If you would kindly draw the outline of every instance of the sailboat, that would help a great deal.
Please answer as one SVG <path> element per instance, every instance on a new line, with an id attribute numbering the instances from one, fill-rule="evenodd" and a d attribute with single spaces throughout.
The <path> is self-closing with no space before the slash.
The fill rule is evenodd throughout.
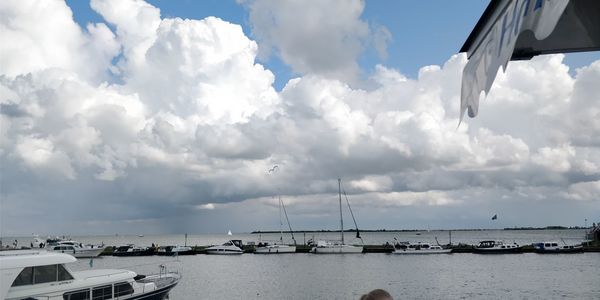
<path id="1" fill-rule="evenodd" d="M 346 245 L 344 239 L 343 216 L 342 210 L 341 183 L 341 179 L 338 179 L 339 209 L 340 207 L 340 229 L 341 241 L 318 241 L 316 246 L 311 249 L 311 253 L 320 254 L 344 254 L 363 253 L 363 246 Z M 354 216 L 347 197 L 346 196 L 346 201 L 356 227 L 356 237 L 360 239 L 360 233 L 357 226 Z"/>
<path id="2" fill-rule="evenodd" d="M 256 248 L 255 253 L 258 254 L 268 254 L 291 253 L 296 253 L 296 246 L 287 245 L 283 244 L 283 228 L 282 211 L 282 207 L 289 228 L 292 239 L 295 245 L 295 240 L 289 219 L 282 200 L 280 195 L 278 198 L 279 202 L 280 231 L 280 236 L 279 243 L 260 242 Z"/>

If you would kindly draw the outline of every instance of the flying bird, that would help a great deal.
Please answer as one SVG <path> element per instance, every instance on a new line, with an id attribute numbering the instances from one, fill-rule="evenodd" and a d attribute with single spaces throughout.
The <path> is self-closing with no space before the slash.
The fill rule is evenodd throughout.
<path id="1" fill-rule="evenodd" d="M 274 165 L 271 169 L 268 170 L 268 173 L 272 173 L 276 171 L 279 167 L 278 165 Z"/>

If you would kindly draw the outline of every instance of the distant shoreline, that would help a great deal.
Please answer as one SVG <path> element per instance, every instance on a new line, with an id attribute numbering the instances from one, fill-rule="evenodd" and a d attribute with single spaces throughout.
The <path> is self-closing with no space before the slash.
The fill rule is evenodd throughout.
<path id="1" fill-rule="evenodd" d="M 547 226 L 545 227 L 508 227 L 500 229 L 486 228 L 488 229 L 435 229 L 431 230 L 423 229 L 366 229 L 359 229 L 360 232 L 416 232 L 441 231 L 486 231 L 509 230 L 574 230 L 589 229 L 589 228 L 578 226 L 567 227 L 565 226 Z M 290 232 L 297 233 L 320 233 L 339 232 L 339 230 L 294 230 Z M 274 230 L 270 230 L 260 231 L 251 231 L 250 234 L 269 234 L 280 233 L 280 231 Z M 356 229 L 348 229 L 343 232 L 356 232 Z M 282 233 L 291 233 L 287 230 Z"/>
<path id="2" fill-rule="evenodd" d="M 429 231 L 441 232 L 456 231 L 454 232 L 475 231 L 490 231 L 511 230 L 516 231 L 539 230 L 588 230 L 592 227 L 574 226 L 548 226 L 544 227 L 517 227 L 495 228 L 478 228 L 448 229 L 371 229 L 360 229 L 360 232 L 404 232 L 425 233 Z M 43 237 L 52 236 L 85 237 L 89 236 L 100 237 L 116 237 L 114 236 L 126 237 L 137 236 L 137 233 L 100 234 L 48 234 L 47 233 L 34 235 L 30 234 L 12 234 L 0 235 L 0 238 L 5 241 L 17 238 L 30 238 L 33 236 L 38 236 Z M 333 230 L 293 230 L 292 233 L 332 233 L 339 232 L 339 230 L 331 229 Z M 258 230 L 250 232 L 235 232 L 234 234 L 277 234 L 281 231 L 275 230 Z M 186 233 L 147 233 L 146 236 L 175 235 L 183 235 Z M 201 235 L 205 234 L 212 235 L 224 235 L 227 233 L 216 233 L 188 233 L 191 235 Z M 343 232 L 352 233 L 356 231 L 355 229 L 348 229 Z M 284 231 L 284 233 L 290 233 L 289 229 Z"/>

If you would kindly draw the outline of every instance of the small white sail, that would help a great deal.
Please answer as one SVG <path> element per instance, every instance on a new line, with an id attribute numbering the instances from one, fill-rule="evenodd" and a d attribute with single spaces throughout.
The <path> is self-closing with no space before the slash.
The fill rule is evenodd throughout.
<path id="1" fill-rule="evenodd" d="M 227 234 L 230 236 L 232 235 L 232 233 L 230 229 Z"/>

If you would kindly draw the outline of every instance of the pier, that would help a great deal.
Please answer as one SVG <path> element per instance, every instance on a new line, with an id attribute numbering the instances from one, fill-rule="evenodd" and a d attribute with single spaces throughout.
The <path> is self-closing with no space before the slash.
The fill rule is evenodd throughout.
<path id="1" fill-rule="evenodd" d="M 363 245 L 363 253 L 392 253 L 394 250 L 394 246 L 390 244 L 386 245 Z M 475 253 L 473 245 L 461 244 L 456 245 L 445 245 L 453 251 L 450 253 Z M 588 244 L 583 244 L 583 252 L 600 252 L 600 243 L 596 242 L 591 242 Z M 206 254 L 206 248 L 211 246 L 192 246 L 193 251 L 189 254 L 198 255 Z M 309 253 L 312 247 L 308 245 L 296 245 L 296 253 Z M 249 254 L 255 253 L 256 245 L 244 245 L 243 248 L 244 253 Z M 521 253 L 534 253 L 536 249 L 531 245 L 524 245 L 521 249 Z M 108 246 L 100 256 L 111 256 L 116 246 Z M 156 248 L 153 255 L 157 255 Z"/>

